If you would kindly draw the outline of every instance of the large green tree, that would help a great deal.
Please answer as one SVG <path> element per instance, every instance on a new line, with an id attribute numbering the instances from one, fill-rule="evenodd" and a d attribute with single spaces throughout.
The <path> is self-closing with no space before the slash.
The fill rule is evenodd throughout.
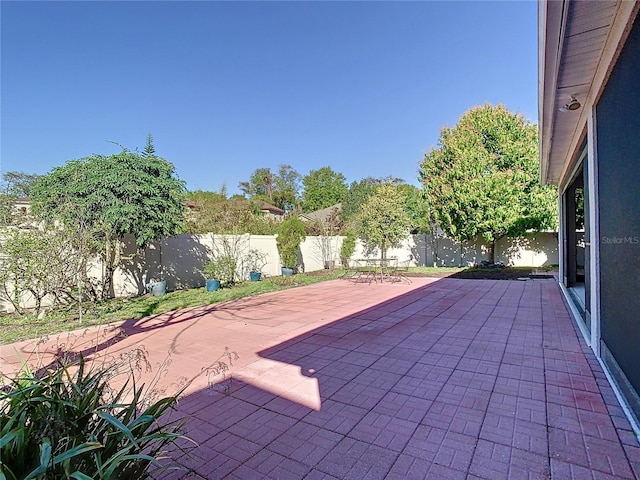
<path id="1" fill-rule="evenodd" d="M 69 161 L 66 165 L 54 168 L 51 172 L 38 181 L 32 190 L 32 206 L 34 214 L 47 221 L 61 222 L 67 227 L 76 226 L 78 230 L 89 230 L 101 246 L 99 253 L 104 261 L 106 272 L 102 293 L 104 298 L 112 293 L 113 274 L 121 259 L 121 244 L 126 235 L 132 235 L 139 250 L 156 240 L 179 233 L 184 216 L 184 183 L 178 179 L 173 165 L 152 153 L 145 155 L 125 150 L 120 153 L 108 156 L 94 155 L 78 160 Z"/>
<path id="2" fill-rule="evenodd" d="M 270 168 L 259 168 L 254 171 L 248 182 L 239 182 L 239 187 L 245 195 L 251 199 L 265 201 L 286 211 L 291 211 L 298 205 L 301 175 L 289 165 L 284 164 L 278 167 L 278 172 L 274 174 Z"/>
<path id="3" fill-rule="evenodd" d="M 348 192 L 348 188 L 345 177 L 342 173 L 336 172 L 327 166 L 312 171 L 301 180 L 304 186 L 302 198 L 303 211 L 310 212 L 329 207 L 343 201 Z"/>
<path id="4" fill-rule="evenodd" d="M 299 194 L 302 176 L 290 165 L 284 164 L 278 166 L 278 172 L 275 176 L 274 181 L 273 204 L 287 212 L 294 210 L 299 204 Z"/>
<path id="5" fill-rule="evenodd" d="M 375 191 L 376 185 L 373 181 L 373 178 L 369 177 L 361 180 L 357 182 L 355 181 L 350 184 L 348 191 L 342 203 L 342 213 L 344 221 L 348 224 L 353 224 L 354 220 L 360 212 L 362 206 Z"/>
<path id="6" fill-rule="evenodd" d="M 264 201 L 273 202 L 274 176 L 270 168 L 258 168 L 252 173 L 248 182 L 240 182 L 239 187 L 245 195 L 246 195 L 250 198 L 259 199 Z"/>
<path id="7" fill-rule="evenodd" d="M 447 235 L 460 241 L 471 240 L 479 236 L 489 245 L 489 256 L 493 263 L 496 241 L 505 236 L 518 236 L 530 229 L 536 230 L 556 228 L 557 218 L 555 188 L 540 185 L 538 174 L 538 135 L 537 126 L 528 122 L 520 115 L 510 112 L 502 105 L 494 106 L 488 104 L 471 109 L 463 114 L 456 127 L 442 129 L 437 149 L 431 149 L 420 166 L 419 176 L 424 186 L 426 201 L 434 209 L 440 226 Z"/>
<path id="8" fill-rule="evenodd" d="M 383 184 L 376 187 L 374 192 L 361 207 L 358 219 L 358 234 L 369 250 L 378 249 L 382 259 L 386 258 L 386 252 L 389 247 L 395 246 L 411 232 L 411 220 L 405 208 L 406 195 L 396 185 L 388 184 Z"/>

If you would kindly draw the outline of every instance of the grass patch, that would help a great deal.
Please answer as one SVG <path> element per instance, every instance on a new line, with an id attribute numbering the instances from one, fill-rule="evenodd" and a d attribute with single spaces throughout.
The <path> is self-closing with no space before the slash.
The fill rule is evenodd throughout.
<path id="1" fill-rule="evenodd" d="M 171 292 L 161 297 L 146 295 L 138 297 L 113 299 L 97 304 L 86 304 L 82 322 L 79 321 L 78 311 L 52 312 L 40 319 L 29 316 L 10 314 L 0 316 L 0 345 L 73 330 L 80 328 L 105 324 L 132 319 L 136 319 L 191 307 L 208 305 L 315 283 L 339 278 L 342 271 L 330 271 L 316 272 L 312 275 L 306 274 L 298 274 L 291 277 L 271 277 L 258 282 L 244 282 L 212 292 L 207 292 L 205 288 L 201 288 Z"/>
<path id="2" fill-rule="evenodd" d="M 409 267 L 409 273 L 428 277 L 432 276 L 439 277 L 447 276 L 452 274 L 460 272 L 466 269 L 466 267 L 434 267 L 421 266 L 417 267 Z"/>

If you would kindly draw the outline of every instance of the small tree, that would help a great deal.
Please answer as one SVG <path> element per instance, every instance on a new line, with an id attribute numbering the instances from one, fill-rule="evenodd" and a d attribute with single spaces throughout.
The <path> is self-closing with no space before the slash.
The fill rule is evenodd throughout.
<path id="1" fill-rule="evenodd" d="M 202 271 L 206 279 L 212 279 L 217 280 L 226 285 L 235 283 L 237 268 L 237 261 L 234 257 L 226 255 L 221 255 L 216 257 L 205 265 Z"/>
<path id="2" fill-rule="evenodd" d="M 248 272 L 253 273 L 261 273 L 263 269 L 268 262 L 268 255 L 264 253 L 257 249 L 250 249 L 244 257 L 243 259 L 243 263 L 245 267 Z"/>
<path id="3" fill-rule="evenodd" d="M 218 265 L 218 271 L 222 267 L 224 278 L 216 278 L 228 283 L 234 283 L 240 280 L 244 252 L 247 248 L 249 238 L 248 235 L 241 235 L 238 230 L 234 230 L 230 234 L 218 235 L 210 234 L 211 246 L 210 255 L 214 257 L 213 263 Z"/>
<path id="4" fill-rule="evenodd" d="M 324 264 L 325 268 L 331 268 L 335 259 L 335 254 L 337 247 L 337 240 L 336 236 L 340 234 L 343 229 L 343 225 L 341 211 L 339 207 L 335 207 L 330 209 L 324 218 L 313 221 L 315 222 L 305 224 L 305 229 L 307 234 L 317 236 L 316 241 L 321 258 Z"/>
<path id="5" fill-rule="evenodd" d="M 44 299 L 48 299 L 53 307 L 80 302 L 83 296 L 94 291 L 86 275 L 85 260 L 81 246 L 80 237 L 82 233 L 59 227 L 51 227 L 44 230 L 22 230 L 11 228 L 3 230 L 0 242 L 0 254 L 3 258 L 0 264 L 0 289 L 2 296 L 10 302 L 18 313 L 24 314 L 31 310 L 36 316 L 42 311 Z"/>
<path id="6" fill-rule="evenodd" d="M 388 175 L 390 176 L 380 178 L 372 177 L 368 177 L 364 178 L 358 182 L 352 182 L 342 202 L 342 214 L 344 222 L 352 227 L 354 226 L 362 207 L 369 197 L 375 193 L 377 187 L 384 184 L 389 184 L 398 186 L 404 183 L 402 179 Z"/>
<path id="7" fill-rule="evenodd" d="M 397 186 L 390 184 L 385 184 L 377 187 L 375 193 L 363 204 L 360 212 L 358 233 L 368 249 L 380 249 L 381 259 L 386 259 L 386 252 L 389 247 L 397 246 L 400 240 L 406 237 L 411 228 L 411 222 L 404 206 L 404 196 Z"/>
<path id="8" fill-rule="evenodd" d="M 298 251 L 301 243 L 306 239 L 306 235 L 304 225 L 300 219 L 292 217 L 282 222 L 278 230 L 276 241 L 278 250 L 281 258 L 281 262 L 284 267 L 295 269 L 297 262 Z"/>

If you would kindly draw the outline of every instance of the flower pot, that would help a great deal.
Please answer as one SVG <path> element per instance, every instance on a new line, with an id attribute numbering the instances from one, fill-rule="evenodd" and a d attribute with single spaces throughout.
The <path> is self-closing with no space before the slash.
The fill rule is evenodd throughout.
<path id="1" fill-rule="evenodd" d="M 324 269 L 328 269 L 333 270 L 335 267 L 335 262 L 334 260 L 324 261 Z"/>
<path id="2" fill-rule="evenodd" d="M 214 279 L 207 279 L 206 282 L 206 290 L 209 292 L 217 291 L 220 287 L 220 280 Z"/>
<path id="3" fill-rule="evenodd" d="M 281 269 L 282 275 L 286 277 L 294 275 L 293 274 L 293 268 L 289 268 L 283 267 Z"/>
<path id="4" fill-rule="evenodd" d="M 160 281 L 158 282 L 152 282 L 146 285 L 147 291 L 153 296 L 161 296 L 165 294 L 166 292 L 166 281 Z"/>
<path id="5" fill-rule="evenodd" d="M 261 272 L 251 272 L 249 273 L 250 277 L 250 279 L 253 283 L 254 282 L 260 281 L 261 277 Z"/>

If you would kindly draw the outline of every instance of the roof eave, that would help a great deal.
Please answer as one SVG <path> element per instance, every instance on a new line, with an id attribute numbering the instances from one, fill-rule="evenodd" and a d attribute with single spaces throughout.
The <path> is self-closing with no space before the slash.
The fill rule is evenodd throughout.
<path id="1" fill-rule="evenodd" d="M 557 83 L 559 64 L 562 48 L 562 41 L 568 3 L 566 0 L 542 1 L 538 3 L 538 75 L 539 113 L 539 143 L 540 165 L 540 179 L 543 184 L 553 183 L 553 179 L 549 178 L 549 172 L 550 154 L 552 139 L 555 106 L 555 94 Z"/>

